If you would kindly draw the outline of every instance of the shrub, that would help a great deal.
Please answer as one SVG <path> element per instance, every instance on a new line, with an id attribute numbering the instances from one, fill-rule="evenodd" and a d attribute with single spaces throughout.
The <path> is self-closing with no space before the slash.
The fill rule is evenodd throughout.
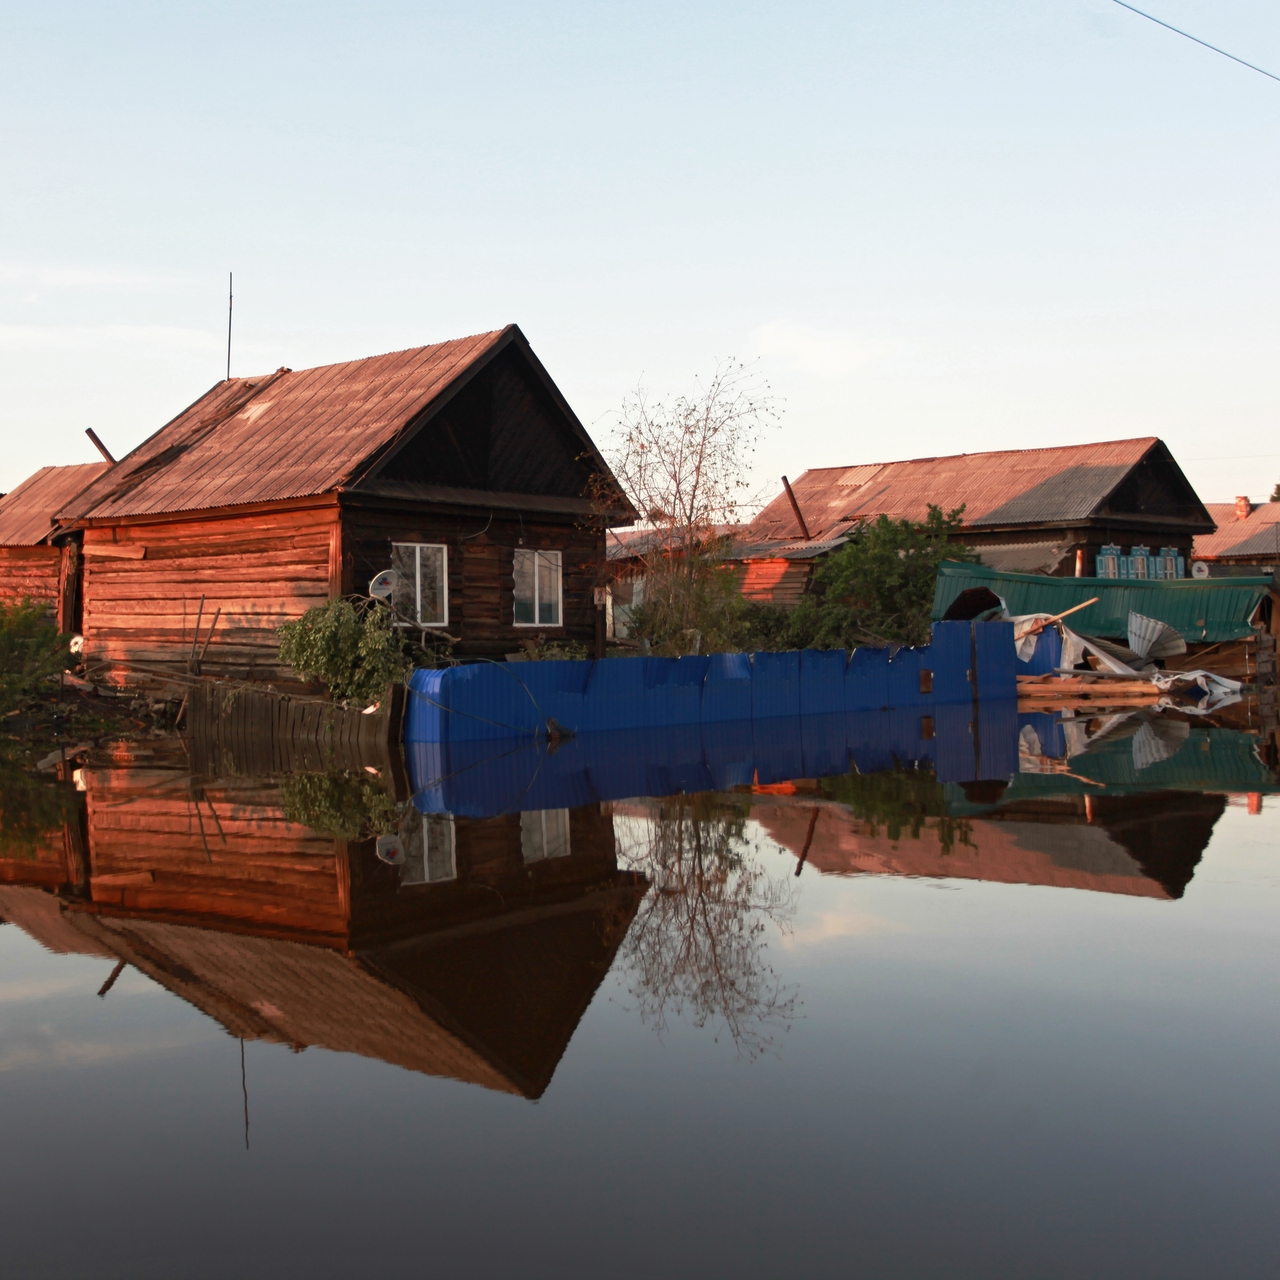
<path id="1" fill-rule="evenodd" d="M 388 684 L 403 679 L 409 666 L 402 632 L 394 626 L 390 610 L 375 601 L 363 598 L 339 598 L 307 611 L 302 617 L 279 628 L 281 660 L 304 679 L 319 679 L 335 698 L 372 703 L 382 697 Z"/>
<path id="2" fill-rule="evenodd" d="M 943 559 L 974 561 L 978 558 L 966 548 L 947 540 L 962 525 L 963 506 L 946 514 L 931 504 L 926 521 L 891 520 L 885 515 L 854 530 L 850 542 L 831 554 L 814 572 L 811 590 L 793 613 L 792 630 L 797 647 L 852 648 L 862 644 L 928 644 L 937 569 Z"/>
<path id="3" fill-rule="evenodd" d="M 337 771 L 329 773 L 293 773 L 281 781 L 281 800 L 285 817 L 320 834 L 346 840 L 356 840 L 396 830 L 400 817 L 400 807 L 376 780 L 367 774 Z"/>
<path id="4" fill-rule="evenodd" d="M 70 658 L 69 636 L 60 634 L 48 620 L 46 605 L 25 598 L 19 603 L 7 606 L 0 604 L 0 715 L 15 710 L 39 691 L 41 685 L 64 670 Z"/>

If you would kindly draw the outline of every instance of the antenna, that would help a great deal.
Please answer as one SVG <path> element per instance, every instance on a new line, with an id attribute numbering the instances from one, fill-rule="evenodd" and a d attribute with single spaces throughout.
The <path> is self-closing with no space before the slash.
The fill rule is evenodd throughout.
<path id="1" fill-rule="evenodd" d="M 242 1090 L 244 1101 L 244 1126 L 245 1148 L 249 1150 L 249 1115 L 247 1089 L 247 1082 L 245 1070 L 245 1062 L 244 1039 L 240 1037 L 240 1049 L 242 1084 Z"/>
<path id="2" fill-rule="evenodd" d="M 233 273 L 229 272 L 228 307 L 227 350 L 226 380 L 230 382 L 231 374 L 232 324 L 233 300 Z"/>

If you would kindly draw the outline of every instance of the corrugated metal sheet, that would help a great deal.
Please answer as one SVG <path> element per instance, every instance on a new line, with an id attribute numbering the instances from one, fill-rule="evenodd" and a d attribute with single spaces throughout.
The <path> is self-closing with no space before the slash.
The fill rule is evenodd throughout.
<path id="1" fill-rule="evenodd" d="M 411 350 L 300 371 L 281 370 L 272 375 L 221 383 L 140 446 L 60 514 L 67 518 L 124 516 L 197 510 L 323 494 L 349 482 L 365 461 L 475 363 L 520 330 L 512 327 Z"/>
<path id="2" fill-rule="evenodd" d="M 976 689 L 970 675 L 976 645 L 978 690 L 989 699 L 1016 699 L 1015 658 L 1010 623 L 935 623 L 929 647 L 858 649 L 851 659 L 844 650 L 767 652 L 674 658 L 644 657 L 506 664 L 475 664 L 412 673 L 406 707 L 406 743 L 483 741 L 523 734 L 536 738 L 551 718 L 574 733 L 667 728 L 735 717 L 758 720 L 801 715 L 801 709 L 855 712 L 971 704 Z M 932 673 L 926 690 L 919 674 L 923 667 Z"/>
<path id="3" fill-rule="evenodd" d="M 1219 642 L 1256 634 L 1248 622 L 1270 586 L 1271 578 L 1190 579 L 1140 582 L 1132 580 L 1041 576 L 1004 573 L 979 565 L 944 562 L 939 569 L 933 608 L 933 618 L 940 618 L 954 599 L 966 588 L 985 586 L 1006 601 L 1012 615 L 1042 613 L 1057 614 L 1098 595 L 1099 602 L 1080 611 L 1069 625 L 1080 632 L 1108 637 L 1127 638 L 1127 619 L 1131 610 L 1170 624 L 1189 642 Z"/>
<path id="4" fill-rule="evenodd" d="M 1194 541 L 1193 558 L 1210 559 L 1241 556 L 1270 556 L 1280 561 L 1280 502 L 1267 502 L 1255 507 L 1246 520 L 1237 519 L 1235 504 L 1230 503 L 1210 504 L 1208 508 L 1219 528 L 1213 535 L 1197 536 Z"/>
<path id="5" fill-rule="evenodd" d="M 102 462 L 87 464 L 43 467 L 0 500 L 0 546 L 33 546 L 44 540 L 51 531 L 51 522 L 60 509 L 107 469 L 109 464 Z"/>
<path id="6" fill-rule="evenodd" d="M 988 567 L 1005 572 L 1049 574 L 1057 568 L 1068 553 L 1069 548 L 1061 543 L 1049 542 L 1034 542 L 978 546 L 975 549 L 982 563 Z"/>
<path id="7" fill-rule="evenodd" d="M 1082 520 L 1097 510 L 1131 470 L 1161 441 L 1149 437 L 1077 446 L 967 454 L 852 467 L 821 468 L 807 471 L 791 486 L 815 541 L 846 533 L 851 522 L 886 515 L 894 519 L 924 520 L 930 503 L 949 509 L 965 504 L 965 525 L 976 526 Z M 754 540 L 797 539 L 800 531 L 785 493 L 773 500 L 748 528 Z"/>

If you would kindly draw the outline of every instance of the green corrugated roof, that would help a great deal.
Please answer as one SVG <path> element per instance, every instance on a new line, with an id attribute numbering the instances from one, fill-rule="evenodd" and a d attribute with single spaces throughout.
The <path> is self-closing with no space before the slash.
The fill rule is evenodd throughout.
<path id="1" fill-rule="evenodd" d="M 1012 615 L 1039 613 L 1058 614 L 1097 595 L 1100 601 L 1077 613 L 1067 625 L 1084 633 L 1124 639 L 1130 610 L 1160 620 L 1177 629 L 1186 641 L 1215 643 L 1255 634 L 1248 622 L 1273 581 L 1270 577 L 1146 581 L 1100 578 L 1057 577 L 1001 572 L 982 565 L 945 561 L 939 567 L 933 609 L 933 619 L 940 619 L 953 600 L 965 589 L 984 586 L 1005 600 Z"/>
<path id="2" fill-rule="evenodd" d="M 977 816 L 1004 803 L 1063 795 L 1093 794 L 1109 796 L 1171 790 L 1210 792 L 1256 792 L 1270 794 L 1280 791 L 1277 775 L 1264 764 L 1258 754 L 1259 739 L 1252 734 L 1209 726 L 1192 725 L 1187 740 L 1172 757 L 1140 768 L 1135 762 L 1132 737 L 1100 743 L 1069 761 L 1071 774 L 1016 773 L 1001 799 L 994 806 L 970 803 L 959 784 L 945 784 L 946 810 L 953 817 Z M 1083 779 L 1090 779 L 1101 786 L 1091 785 Z"/>

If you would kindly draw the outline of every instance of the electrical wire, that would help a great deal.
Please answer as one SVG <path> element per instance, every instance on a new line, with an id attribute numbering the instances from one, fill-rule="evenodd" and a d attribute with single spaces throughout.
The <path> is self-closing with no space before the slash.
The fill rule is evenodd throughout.
<path id="1" fill-rule="evenodd" d="M 1196 43 L 1276 81 L 1280 81 L 1280 77 L 1199 38 L 1129 4 L 1124 0 L 1113 0 L 1120 6 Z"/>

